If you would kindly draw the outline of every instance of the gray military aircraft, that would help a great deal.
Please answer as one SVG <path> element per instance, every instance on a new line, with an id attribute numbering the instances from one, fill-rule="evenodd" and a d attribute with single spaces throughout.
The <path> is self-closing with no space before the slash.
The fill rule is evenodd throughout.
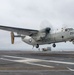
<path id="1" fill-rule="evenodd" d="M 18 28 L 6 26 L 1 26 L 0 24 L 0 29 L 8 31 L 12 32 L 11 33 L 11 43 L 14 44 L 14 37 L 21 37 L 23 42 L 27 43 L 28 44 L 34 46 L 32 47 L 36 46 L 34 47 L 39 48 L 39 45 L 49 44 L 53 44 L 53 47 L 56 47 L 56 44 L 54 43 L 64 42 L 68 41 L 73 42 L 74 45 L 74 29 L 72 28 L 67 28 L 63 30 L 65 31 L 61 31 L 56 33 L 51 33 L 51 28 L 49 27 L 43 28 L 45 29 L 37 30 L 30 29 Z M 14 32 L 18 34 L 16 35 L 14 35 Z"/>

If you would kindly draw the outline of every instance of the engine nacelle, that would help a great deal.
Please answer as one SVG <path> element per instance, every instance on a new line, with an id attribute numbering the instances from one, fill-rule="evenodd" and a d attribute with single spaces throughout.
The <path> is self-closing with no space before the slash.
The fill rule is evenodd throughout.
<path id="1" fill-rule="evenodd" d="M 50 33 L 51 28 L 49 27 L 45 28 L 40 31 L 43 32 L 47 34 Z"/>
<path id="2" fill-rule="evenodd" d="M 51 28 L 47 27 L 47 28 L 40 30 L 40 31 L 36 37 L 36 40 L 41 40 L 45 39 L 50 32 Z"/>
<path id="3" fill-rule="evenodd" d="M 15 33 L 11 32 L 11 43 L 14 44 L 14 34 Z"/>

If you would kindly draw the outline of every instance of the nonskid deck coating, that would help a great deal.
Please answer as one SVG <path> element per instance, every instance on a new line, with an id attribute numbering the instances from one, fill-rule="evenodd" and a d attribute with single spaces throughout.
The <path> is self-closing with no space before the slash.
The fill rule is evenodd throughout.
<path id="1" fill-rule="evenodd" d="M 58 75 L 56 74 L 65 75 L 63 74 L 68 75 L 73 75 L 74 73 L 74 64 L 73 66 L 74 60 L 74 52 L 43 52 L 37 51 L 39 52 L 31 51 L 0 51 L 0 75 L 5 74 L 5 75 L 9 73 L 9 75 L 10 75 L 14 74 L 14 75 L 18 74 L 19 71 L 19 75 L 22 75 L 26 74 L 26 75 L 30 74 L 34 75 L 32 74 L 43 75 L 48 75 L 50 74 L 55 75 L 53 74 Z M 52 66 L 54 67 L 49 67 Z M 45 61 L 46 59 L 46 63 Z M 51 62 L 48 62 L 49 61 Z M 60 62 L 62 63 L 59 63 Z M 11 74 L 10 73 L 11 71 Z"/>

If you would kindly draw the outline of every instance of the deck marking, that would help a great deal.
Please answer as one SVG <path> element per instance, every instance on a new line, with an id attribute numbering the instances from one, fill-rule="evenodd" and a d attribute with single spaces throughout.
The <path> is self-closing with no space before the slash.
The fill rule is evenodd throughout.
<path id="1" fill-rule="evenodd" d="M 54 66 L 45 65 L 33 63 L 32 62 L 23 60 L 24 61 L 20 60 L 13 60 L 4 58 L 0 58 L 0 59 L 13 62 L 23 63 L 31 65 L 42 66 L 43 67 L 54 68 Z"/>
<path id="2" fill-rule="evenodd" d="M 24 60 L 24 61 L 37 62 L 38 61 L 38 62 L 50 62 L 50 63 L 67 64 L 67 65 L 74 65 L 74 62 L 55 61 L 55 60 L 43 60 L 43 59 L 35 59 L 35 58 L 25 58 L 26 57 L 8 56 L 8 55 L 4 55 L 4 57 L 10 57 L 10 58 L 21 58 L 21 59 L 26 59 L 26 60 Z M 19 61 L 19 60 L 18 60 Z M 22 61 L 23 61 L 23 60 Z M 35 60 L 35 61 L 34 60 Z M 20 62 L 21 62 L 21 61 Z"/>
<path id="3" fill-rule="evenodd" d="M 74 65 L 74 62 L 68 62 L 60 61 L 48 60 L 43 60 L 46 62 L 56 63 L 61 64 L 73 65 Z"/>
<path id="4" fill-rule="evenodd" d="M 70 71 L 74 71 L 74 69 L 72 69 L 68 67 L 67 67 Z"/>

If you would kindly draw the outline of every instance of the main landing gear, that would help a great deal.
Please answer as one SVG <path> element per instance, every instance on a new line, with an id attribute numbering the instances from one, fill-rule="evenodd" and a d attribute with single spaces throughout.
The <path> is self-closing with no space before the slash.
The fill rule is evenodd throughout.
<path id="1" fill-rule="evenodd" d="M 56 47 L 56 44 L 55 43 L 51 46 Z M 38 45 L 37 43 L 36 48 L 39 48 L 39 44 Z"/>
<path id="2" fill-rule="evenodd" d="M 39 44 L 38 44 L 34 46 L 34 44 L 32 50 L 34 47 L 39 48 Z"/>
<path id="3" fill-rule="evenodd" d="M 39 48 L 39 44 L 38 45 L 37 43 L 36 48 Z"/>
<path id="4" fill-rule="evenodd" d="M 37 44 L 36 47 L 36 49 L 37 47 L 40 52 L 39 44 Z"/>
<path id="5" fill-rule="evenodd" d="M 56 44 L 54 42 L 53 47 L 56 47 Z"/>

